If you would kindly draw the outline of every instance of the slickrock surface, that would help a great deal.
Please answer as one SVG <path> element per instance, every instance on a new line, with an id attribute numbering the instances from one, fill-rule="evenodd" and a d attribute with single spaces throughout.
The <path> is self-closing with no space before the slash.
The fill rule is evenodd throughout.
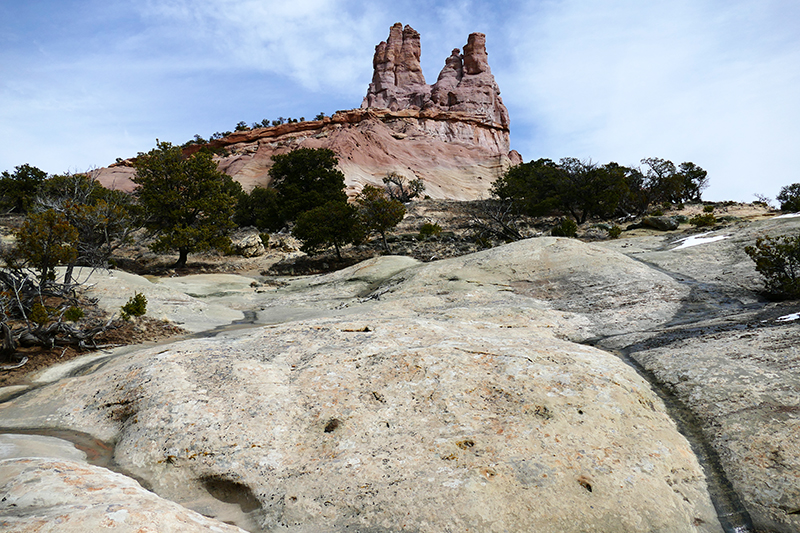
<path id="1" fill-rule="evenodd" d="M 704 235 L 706 244 L 679 248 L 685 241 L 676 242 L 673 236 L 604 243 L 601 247 L 619 249 L 642 261 L 669 271 L 691 291 L 674 322 L 648 332 L 634 333 L 604 340 L 600 345 L 625 351 L 647 369 L 694 413 L 717 454 L 724 469 L 759 531 L 800 532 L 800 332 L 800 320 L 779 319 L 800 312 L 797 302 L 766 303 L 751 290 L 762 284 L 743 248 L 761 235 L 798 234 L 800 218 L 776 218 L 752 223 L 737 223 Z"/>
<path id="2" fill-rule="evenodd" d="M 605 331 L 589 308 L 554 309 L 553 301 L 596 301 L 612 332 L 626 319 L 644 329 L 670 315 L 681 296 L 681 284 L 620 254 L 570 240 L 549 238 L 531 240 L 440 263 L 422 264 L 403 258 L 379 258 L 330 275 L 300 279 L 261 295 L 264 316 L 280 324 L 210 339 L 187 340 L 114 358 L 91 374 L 53 383 L 0 406 L 0 418 L 5 427 L 59 427 L 85 432 L 105 441 L 116 441 L 114 461 L 152 486 L 156 493 L 211 516 L 224 516 L 208 495 L 240 506 L 240 517 L 227 518 L 253 530 L 284 531 L 721 531 L 696 456 L 646 382 L 614 355 L 569 341 Z M 305 318 L 277 320 L 282 309 L 305 309 Z M 640 294 L 644 287 L 654 287 L 649 305 Z M 583 266 L 570 261 L 581 256 L 591 258 Z M 587 288 L 565 281 L 571 275 Z"/>
<path id="3" fill-rule="evenodd" d="M 208 518 L 175 503 L 165 500 L 142 488 L 136 481 L 105 469 L 73 461 L 26 458 L 0 460 L 0 526 L 5 531 L 20 533 L 80 533 L 104 531 L 139 533 L 148 532 L 171 533 L 242 533 L 242 529 Z"/>
<path id="4" fill-rule="evenodd" d="M 206 331 L 215 327 L 229 324 L 244 317 L 242 312 L 220 304 L 206 302 L 192 296 L 183 291 L 172 289 L 169 283 L 154 283 L 140 276 L 117 270 L 96 270 L 91 276 L 86 296 L 99 299 L 99 304 L 109 312 L 119 314 L 121 306 L 137 293 L 142 293 L 147 299 L 147 315 L 154 318 L 169 320 L 192 332 Z M 234 287 L 251 283 L 250 279 L 236 277 L 235 281 L 226 277 L 227 283 L 232 283 Z M 83 272 L 79 272 L 77 279 L 82 279 Z"/>

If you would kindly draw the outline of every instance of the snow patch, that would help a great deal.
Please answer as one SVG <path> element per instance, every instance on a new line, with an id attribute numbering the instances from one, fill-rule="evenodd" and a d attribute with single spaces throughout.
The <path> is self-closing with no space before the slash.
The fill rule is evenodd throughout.
<path id="1" fill-rule="evenodd" d="M 777 318 L 776 321 L 781 322 L 787 322 L 796 320 L 800 319 L 800 313 L 795 313 L 793 314 L 787 315 Z"/>
<path id="2" fill-rule="evenodd" d="M 800 213 L 790 213 L 782 215 L 781 215 L 774 217 L 775 219 L 786 218 L 793 218 L 800 217 Z"/>
<path id="3" fill-rule="evenodd" d="M 696 235 L 677 240 L 675 243 L 683 243 L 672 249 L 672 251 L 708 243 L 719 241 L 731 237 L 728 235 L 721 235 L 711 236 L 712 231 L 698 235 Z"/>

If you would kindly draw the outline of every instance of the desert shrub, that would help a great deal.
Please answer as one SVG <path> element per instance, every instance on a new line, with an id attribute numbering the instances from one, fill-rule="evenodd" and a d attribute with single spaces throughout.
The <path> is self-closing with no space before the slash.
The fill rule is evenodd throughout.
<path id="1" fill-rule="evenodd" d="M 317 253 L 332 245 L 335 249 L 337 257 L 341 261 L 341 249 L 344 245 L 360 243 L 364 237 L 364 229 L 358 217 L 358 211 L 355 206 L 343 201 L 332 201 L 300 214 L 292 230 L 292 236 L 303 241 L 301 250 L 309 254 Z"/>
<path id="2" fill-rule="evenodd" d="M 121 316 L 125 321 L 130 320 L 131 317 L 137 317 L 145 315 L 146 311 L 147 301 L 146 297 L 141 293 L 137 293 L 132 297 L 131 297 L 127 303 L 121 307 Z"/>
<path id="3" fill-rule="evenodd" d="M 781 211 L 794 211 L 792 212 L 800 211 L 800 183 L 795 183 L 784 187 L 783 186 L 776 198 L 780 203 L 780 207 Z"/>
<path id="4" fill-rule="evenodd" d="M 419 232 L 419 236 L 420 240 L 424 240 L 440 235 L 443 229 L 436 223 L 425 222 L 420 228 Z"/>
<path id="5" fill-rule="evenodd" d="M 46 325 L 50 321 L 51 315 L 50 310 L 40 303 L 36 301 L 32 307 L 28 317 L 29 319 L 40 327 Z"/>
<path id="6" fill-rule="evenodd" d="M 389 198 L 385 190 L 369 185 L 365 185 L 362 191 L 356 198 L 359 218 L 367 233 L 378 233 L 381 237 L 384 248 L 387 252 L 389 248 L 386 236 L 387 232 L 401 222 L 406 212 L 405 206 L 398 200 Z"/>
<path id="7" fill-rule="evenodd" d="M 35 167 L 26 164 L 16 167 L 14 172 L 3 171 L 0 175 L 0 210 L 7 212 L 27 213 L 33 206 L 37 190 L 47 178 L 47 173 Z"/>
<path id="8" fill-rule="evenodd" d="M 411 200 L 420 196 L 425 191 L 425 184 L 421 178 L 417 178 L 409 181 L 405 176 L 395 172 L 390 172 L 387 176 L 382 179 L 387 193 L 391 199 L 399 201 L 403 203 L 407 203 Z"/>
<path id="9" fill-rule="evenodd" d="M 717 222 L 717 220 L 713 213 L 705 213 L 701 215 L 696 215 L 689 220 L 689 224 L 698 227 L 703 227 L 714 226 Z"/>
<path id="10" fill-rule="evenodd" d="M 65 320 L 72 322 L 76 322 L 83 318 L 85 314 L 83 310 L 76 306 L 72 306 L 66 310 L 63 315 Z"/>
<path id="11" fill-rule="evenodd" d="M 561 237 L 576 237 L 578 225 L 575 221 L 569 218 L 563 218 L 559 224 L 551 230 L 551 235 Z"/>
<path id="12" fill-rule="evenodd" d="M 616 239 L 620 237 L 622 230 L 620 226 L 616 225 L 613 226 L 606 231 L 608 231 L 608 235 L 610 239 Z"/>
<path id="13" fill-rule="evenodd" d="M 229 233 L 236 227 L 233 218 L 242 189 L 231 177 L 218 170 L 217 164 L 209 152 L 198 152 L 186 159 L 181 148 L 166 142 L 157 142 L 157 147 L 149 152 L 139 154 L 134 165 L 136 173 L 132 180 L 137 186 L 135 193 L 146 215 L 145 226 L 156 238 L 149 247 L 156 252 L 178 251 L 179 257 L 174 266 L 179 269 L 186 266 L 188 254 L 214 249 L 225 251 L 230 245 Z"/>
<path id="14" fill-rule="evenodd" d="M 705 205 L 703 208 L 703 212 L 706 213 L 713 213 L 715 209 L 715 206 L 711 205 Z"/>
<path id="15" fill-rule="evenodd" d="M 755 245 L 746 247 L 745 251 L 756 264 L 756 270 L 764 277 L 766 289 L 775 294 L 792 298 L 800 298 L 800 235 L 792 236 L 786 235 L 775 237 L 761 237 L 756 240 Z"/>

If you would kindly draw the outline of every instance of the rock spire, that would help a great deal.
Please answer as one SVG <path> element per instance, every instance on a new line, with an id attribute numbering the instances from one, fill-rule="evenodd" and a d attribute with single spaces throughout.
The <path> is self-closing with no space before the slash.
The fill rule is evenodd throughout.
<path id="1" fill-rule="evenodd" d="M 508 112 L 500 97 L 500 91 L 489 66 L 485 35 L 481 33 L 471 33 L 462 51 L 454 49 L 448 58 L 434 85 L 427 85 L 420 67 L 420 34 L 409 26 L 397 23 L 391 27 L 388 39 L 376 46 L 373 62 L 374 74 L 361 108 L 384 108 L 396 111 L 407 109 L 429 109 L 464 113 L 480 120 L 507 129 L 510 123 Z"/>
<path id="2" fill-rule="evenodd" d="M 388 108 L 394 111 L 401 109 L 421 108 L 426 97 L 430 92 L 430 87 L 426 84 L 420 63 L 421 50 L 419 33 L 408 25 L 403 28 L 402 23 L 396 23 L 391 27 L 388 39 L 376 45 L 373 61 L 374 74 L 362 107 Z"/>

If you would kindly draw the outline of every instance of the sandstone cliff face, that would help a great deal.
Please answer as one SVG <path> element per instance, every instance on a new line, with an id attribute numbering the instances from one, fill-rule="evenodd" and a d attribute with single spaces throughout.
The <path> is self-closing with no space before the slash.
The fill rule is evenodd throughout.
<path id="1" fill-rule="evenodd" d="M 508 130 L 510 122 L 508 112 L 500 97 L 500 91 L 489 66 L 485 35 L 481 33 L 471 33 L 462 53 L 456 48 L 445 61 L 445 65 L 433 86 L 426 85 L 420 67 L 419 60 L 421 52 L 419 34 L 409 26 L 403 27 L 398 23 L 391 28 L 389 38 L 377 45 L 373 62 L 374 71 L 373 78 L 361 108 L 385 108 L 395 111 L 406 109 L 432 109 L 465 113 L 487 124 L 492 124 Z"/>
<path id="2" fill-rule="evenodd" d="M 491 184 L 511 165 L 521 163 L 521 155 L 510 149 L 508 112 L 499 96 L 500 92 L 488 64 L 484 34 L 471 33 L 462 55 L 454 49 L 434 86 L 427 85 L 420 66 L 420 35 L 412 28 L 397 23 L 391 28 L 388 40 L 377 45 L 373 62 L 374 74 L 361 109 L 339 112 L 322 120 L 288 124 L 235 133 L 223 139 L 212 141 L 209 145 L 224 154 L 218 157 L 219 167 L 249 190 L 256 186 L 268 186 L 272 155 L 286 153 L 297 148 L 329 148 L 338 155 L 350 196 L 357 194 L 365 184 L 382 186 L 382 178 L 393 171 L 412 179 L 421 178 L 426 184 L 425 194 L 433 198 L 467 200 L 488 197 Z M 97 177 L 103 185 L 129 191 L 135 186 L 130 180 L 134 173 L 131 161 L 98 170 Z M 189 146 L 188 154 L 200 147 Z"/>
<path id="3" fill-rule="evenodd" d="M 372 81 L 362 107 L 388 108 L 392 110 L 407 109 L 411 107 L 421 108 L 430 93 L 430 88 L 425 82 L 420 63 L 421 49 L 419 33 L 409 26 L 403 28 L 401 23 L 396 23 L 390 30 L 389 38 L 376 46 L 373 62 L 374 71 Z"/>

